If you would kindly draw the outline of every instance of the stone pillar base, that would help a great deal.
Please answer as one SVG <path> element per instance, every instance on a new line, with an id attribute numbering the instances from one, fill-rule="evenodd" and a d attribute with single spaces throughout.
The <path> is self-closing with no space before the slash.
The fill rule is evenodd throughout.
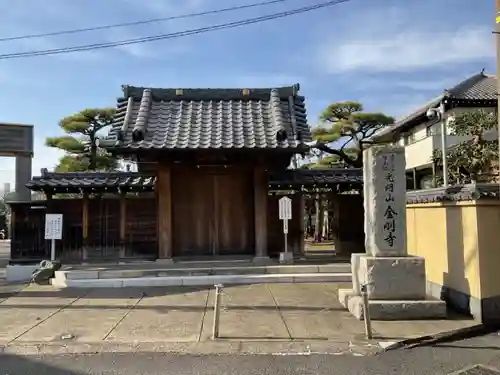
<path id="1" fill-rule="evenodd" d="M 345 289 L 339 290 L 339 302 L 346 308 L 358 319 L 364 319 L 363 300 L 361 293 L 361 285 L 367 285 L 367 290 L 371 320 L 403 320 L 441 318 L 446 318 L 446 302 L 426 296 L 425 258 L 421 257 L 404 256 L 392 257 L 375 257 L 364 254 L 353 254 L 351 258 L 353 289 Z"/>
<path id="2" fill-rule="evenodd" d="M 445 302 L 440 300 L 432 299 L 426 299 L 424 300 L 369 300 L 370 316 L 371 320 L 391 320 L 395 321 L 400 320 L 439 319 L 444 319 L 447 315 Z M 360 320 L 364 319 L 363 301 L 361 296 L 355 294 L 353 290 L 347 289 L 339 289 L 339 302 L 353 315 Z"/>
<path id="3" fill-rule="evenodd" d="M 173 264 L 175 263 L 173 259 L 171 258 L 158 258 L 160 259 L 156 259 L 156 263 L 159 264 L 168 265 Z"/>
<path id="4" fill-rule="evenodd" d="M 270 257 L 268 256 L 255 256 L 252 261 L 252 262 L 256 264 L 260 264 L 264 265 L 272 263 Z"/>
<path id="5" fill-rule="evenodd" d="M 280 263 L 285 264 L 293 264 L 294 260 L 294 254 L 291 252 L 281 252 L 280 254 L 279 261 Z"/>

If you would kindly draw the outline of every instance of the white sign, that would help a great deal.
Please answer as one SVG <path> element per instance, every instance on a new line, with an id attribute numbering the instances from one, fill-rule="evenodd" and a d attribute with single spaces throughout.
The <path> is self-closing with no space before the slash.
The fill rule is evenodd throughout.
<path id="1" fill-rule="evenodd" d="M 62 235 L 63 215 L 61 214 L 46 214 L 45 219 L 45 239 L 50 240 L 62 240 Z"/>
<path id="2" fill-rule="evenodd" d="M 279 219 L 282 220 L 291 220 L 292 218 L 292 201 L 289 197 L 285 196 L 279 199 Z"/>
<path id="3" fill-rule="evenodd" d="M 288 220 L 284 219 L 286 220 L 283 220 L 283 232 L 284 234 L 288 234 Z"/>

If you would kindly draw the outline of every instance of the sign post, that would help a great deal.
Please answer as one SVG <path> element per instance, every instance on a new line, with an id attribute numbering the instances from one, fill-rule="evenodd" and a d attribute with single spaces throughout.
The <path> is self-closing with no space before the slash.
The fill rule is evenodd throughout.
<path id="1" fill-rule="evenodd" d="M 293 253 L 288 253 L 288 221 L 292 219 L 292 201 L 287 195 L 279 199 L 279 218 L 283 223 L 284 245 L 284 252 L 280 252 L 280 263 L 288 263 L 293 262 Z"/>
<path id="2" fill-rule="evenodd" d="M 51 240 L 51 261 L 56 261 L 56 255 L 55 240 L 62 240 L 62 236 L 63 214 L 46 214 L 45 219 L 45 240 Z"/>

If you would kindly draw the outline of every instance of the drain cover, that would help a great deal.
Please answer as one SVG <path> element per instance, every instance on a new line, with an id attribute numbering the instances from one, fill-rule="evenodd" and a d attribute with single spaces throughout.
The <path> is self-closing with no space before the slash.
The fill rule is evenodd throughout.
<path id="1" fill-rule="evenodd" d="M 450 374 L 448 375 L 500 375 L 500 371 L 496 369 L 487 367 L 482 365 L 474 365 L 476 366 L 466 368 Z"/>

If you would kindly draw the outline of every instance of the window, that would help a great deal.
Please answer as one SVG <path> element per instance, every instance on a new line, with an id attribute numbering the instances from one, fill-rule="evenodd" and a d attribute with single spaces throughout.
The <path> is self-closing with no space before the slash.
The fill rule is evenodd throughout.
<path id="1" fill-rule="evenodd" d="M 427 126 L 426 131 L 426 135 L 429 136 L 436 135 L 440 135 L 441 133 L 441 124 L 439 121 Z"/>
<path id="2" fill-rule="evenodd" d="M 413 133 L 408 133 L 406 134 L 405 134 L 403 139 L 404 141 L 404 145 L 406 146 L 411 144 L 414 143 L 415 139 L 415 134 Z"/>

